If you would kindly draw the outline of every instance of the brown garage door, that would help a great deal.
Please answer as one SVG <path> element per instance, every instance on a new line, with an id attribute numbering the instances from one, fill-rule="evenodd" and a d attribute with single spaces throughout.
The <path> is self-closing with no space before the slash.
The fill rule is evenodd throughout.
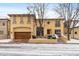
<path id="1" fill-rule="evenodd" d="M 15 32 L 14 35 L 16 41 L 22 41 L 20 42 L 28 41 L 31 37 L 31 32 Z"/>

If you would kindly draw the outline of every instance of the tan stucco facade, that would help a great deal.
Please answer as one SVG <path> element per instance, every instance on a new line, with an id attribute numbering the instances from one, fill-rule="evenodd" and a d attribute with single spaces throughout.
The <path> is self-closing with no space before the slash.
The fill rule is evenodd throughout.
<path id="1" fill-rule="evenodd" d="M 33 32 L 34 28 L 33 30 L 34 24 L 33 25 L 34 20 L 34 16 L 33 15 L 21 14 L 9 14 L 10 18 L 10 38 L 13 39 L 14 39 L 14 33 L 17 32 L 31 32 L 31 37 L 32 35 L 34 31 Z M 23 19 L 23 23 L 20 23 L 21 19 L 19 18 L 23 17 L 22 21 Z M 16 23 L 13 23 L 14 20 L 16 20 Z M 28 24 L 28 19 L 30 22 Z M 12 18 L 17 17 L 14 19 Z M 30 19 L 27 18 L 30 17 Z"/>
<path id="2" fill-rule="evenodd" d="M 55 33 L 56 28 L 57 29 L 61 30 L 61 34 L 64 34 L 64 22 L 63 24 L 64 19 L 62 18 L 58 18 L 54 19 L 44 19 L 42 27 L 44 28 L 44 37 L 45 37 L 50 34 L 47 34 L 47 30 L 50 29 L 51 31 L 50 35 L 56 34 Z M 56 20 L 59 20 L 60 22 L 60 26 L 58 27 L 55 26 Z M 36 25 L 34 31 L 35 29 L 35 32 L 36 32 L 36 26 L 37 27 L 39 27 L 39 23 L 37 21 L 37 26 Z M 49 21 L 49 25 L 48 23 Z M 35 35 L 37 34 L 35 33 Z"/>
<path id="3" fill-rule="evenodd" d="M 53 34 L 51 35 L 55 34 L 55 30 L 57 29 L 61 30 L 61 34 L 65 33 L 64 32 L 64 24 L 63 23 L 64 19 L 46 19 L 48 20 L 44 21 L 44 36 L 49 35 L 47 33 L 47 29 L 51 29 L 51 33 L 49 34 Z M 59 20 L 60 22 L 60 26 L 58 27 L 55 26 L 56 20 Z M 50 22 L 48 25 L 47 22 Z"/>
<path id="4" fill-rule="evenodd" d="M 32 35 L 37 36 L 37 33 L 36 35 L 37 31 L 36 32 L 37 28 L 38 26 L 39 28 L 39 24 L 38 21 L 36 26 L 36 22 L 33 20 L 35 20 L 35 16 L 34 15 L 24 14 L 9 14 L 10 19 L 9 17 L 10 24 L 9 22 L 10 26 L 10 38 L 13 39 L 14 39 L 14 33 L 17 32 L 31 32 L 31 37 L 32 39 Z M 45 38 L 48 34 L 47 35 L 47 30 L 50 29 L 51 31 L 50 35 L 51 33 L 51 35 L 55 34 L 55 30 L 59 29 L 61 32 L 62 35 L 64 32 L 64 22 L 63 24 L 64 19 L 62 18 L 58 18 L 56 19 L 44 19 L 43 23 L 42 27 L 43 25 L 44 31 L 44 36 Z M 58 27 L 55 26 L 56 20 L 59 20 L 60 22 L 60 26 Z M 22 21 L 23 19 L 23 23 L 20 23 L 21 19 L 19 18 L 23 17 Z M 14 20 L 16 20 L 16 23 L 13 23 Z M 27 21 L 30 20 L 30 23 Z M 30 17 L 30 19 L 27 18 Z M 15 19 L 13 18 L 16 17 Z M 48 23 L 49 21 L 49 25 Z"/>

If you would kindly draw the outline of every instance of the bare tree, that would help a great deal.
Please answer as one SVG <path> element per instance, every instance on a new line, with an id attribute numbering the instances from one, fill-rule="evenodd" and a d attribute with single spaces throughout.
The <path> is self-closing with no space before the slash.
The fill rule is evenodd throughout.
<path id="1" fill-rule="evenodd" d="M 70 31 L 70 26 L 72 22 L 70 21 L 73 20 L 74 20 L 73 23 L 73 28 L 72 26 L 73 31 L 74 32 L 74 30 L 75 22 L 74 22 L 77 18 L 78 20 L 79 10 L 79 4 L 66 3 L 60 3 L 62 4 L 58 4 L 58 8 L 55 9 L 55 11 L 61 16 L 59 17 L 64 17 L 64 20 L 68 22 L 66 23 L 67 33 L 67 37 L 69 41 L 70 39 L 70 33 L 69 35 Z M 73 35 L 75 34 L 73 33 Z"/>
<path id="2" fill-rule="evenodd" d="M 27 9 L 29 12 L 29 14 L 34 14 L 35 15 L 37 19 L 35 20 L 37 24 L 37 21 L 39 23 L 39 27 L 42 28 L 43 28 L 42 25 L 43 27 L 43 22 L 46 12 L 48 4 L 42 3 L 36 3 L 32 4 L 32 6 L 28 6 Z M 40 29 L 39 33 L 41 37 L 42 35 L 42 31 Z"/>

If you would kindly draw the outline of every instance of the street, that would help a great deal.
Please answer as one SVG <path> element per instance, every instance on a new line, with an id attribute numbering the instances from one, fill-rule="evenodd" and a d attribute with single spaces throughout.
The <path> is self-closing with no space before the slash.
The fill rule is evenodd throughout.
<path id="1" fill-rule="evenodd" d="M 0 56 L 79 56 L 79 44 L 26 44 L 23 43 L 19 44 L 0 44 Z"/>

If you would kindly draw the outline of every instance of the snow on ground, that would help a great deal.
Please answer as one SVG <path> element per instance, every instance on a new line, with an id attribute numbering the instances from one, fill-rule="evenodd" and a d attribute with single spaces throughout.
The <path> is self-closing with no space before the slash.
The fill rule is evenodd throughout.
<path id="1" fill-rule="evenodd" d="M 71 56 L 76 56 L 74 55 L 79 56 L 79 44 L 26 44 L 22 43 L 20 44 L 0 44 L 0 55 L 5 56 L 27 56 L 27 55 L 31 56 L 32 55 L 37 56 L 41 55 L 40 56 L 44 55 L 44 56 L 48 55 L 49 56 L 63 56 L 61 55 L 68 56 L 66 55 Z"/>
<path id="2" fill-rule="evenodd" d="M 12 39 L 0 39 L 0 43 L 8 43 L 12 41 Z M 71 40 L 66 42 L 68 43 L 79 43 L 79 40 L 75 39 L 69 39 Z M 40 37 L 39 39 L 41 39 Z"/>
<path id="3" fill-rule="evenodd" d="M 0 43 L 7 43 L 12 41 L 12 39 L 0 39 Z"/>
<path id="4" fill-rule="evenodd" d="M 75 39 L 69 39 L 71 40 L 66 42 L 68 43 L 79 43 L 79 40 Z"/>

